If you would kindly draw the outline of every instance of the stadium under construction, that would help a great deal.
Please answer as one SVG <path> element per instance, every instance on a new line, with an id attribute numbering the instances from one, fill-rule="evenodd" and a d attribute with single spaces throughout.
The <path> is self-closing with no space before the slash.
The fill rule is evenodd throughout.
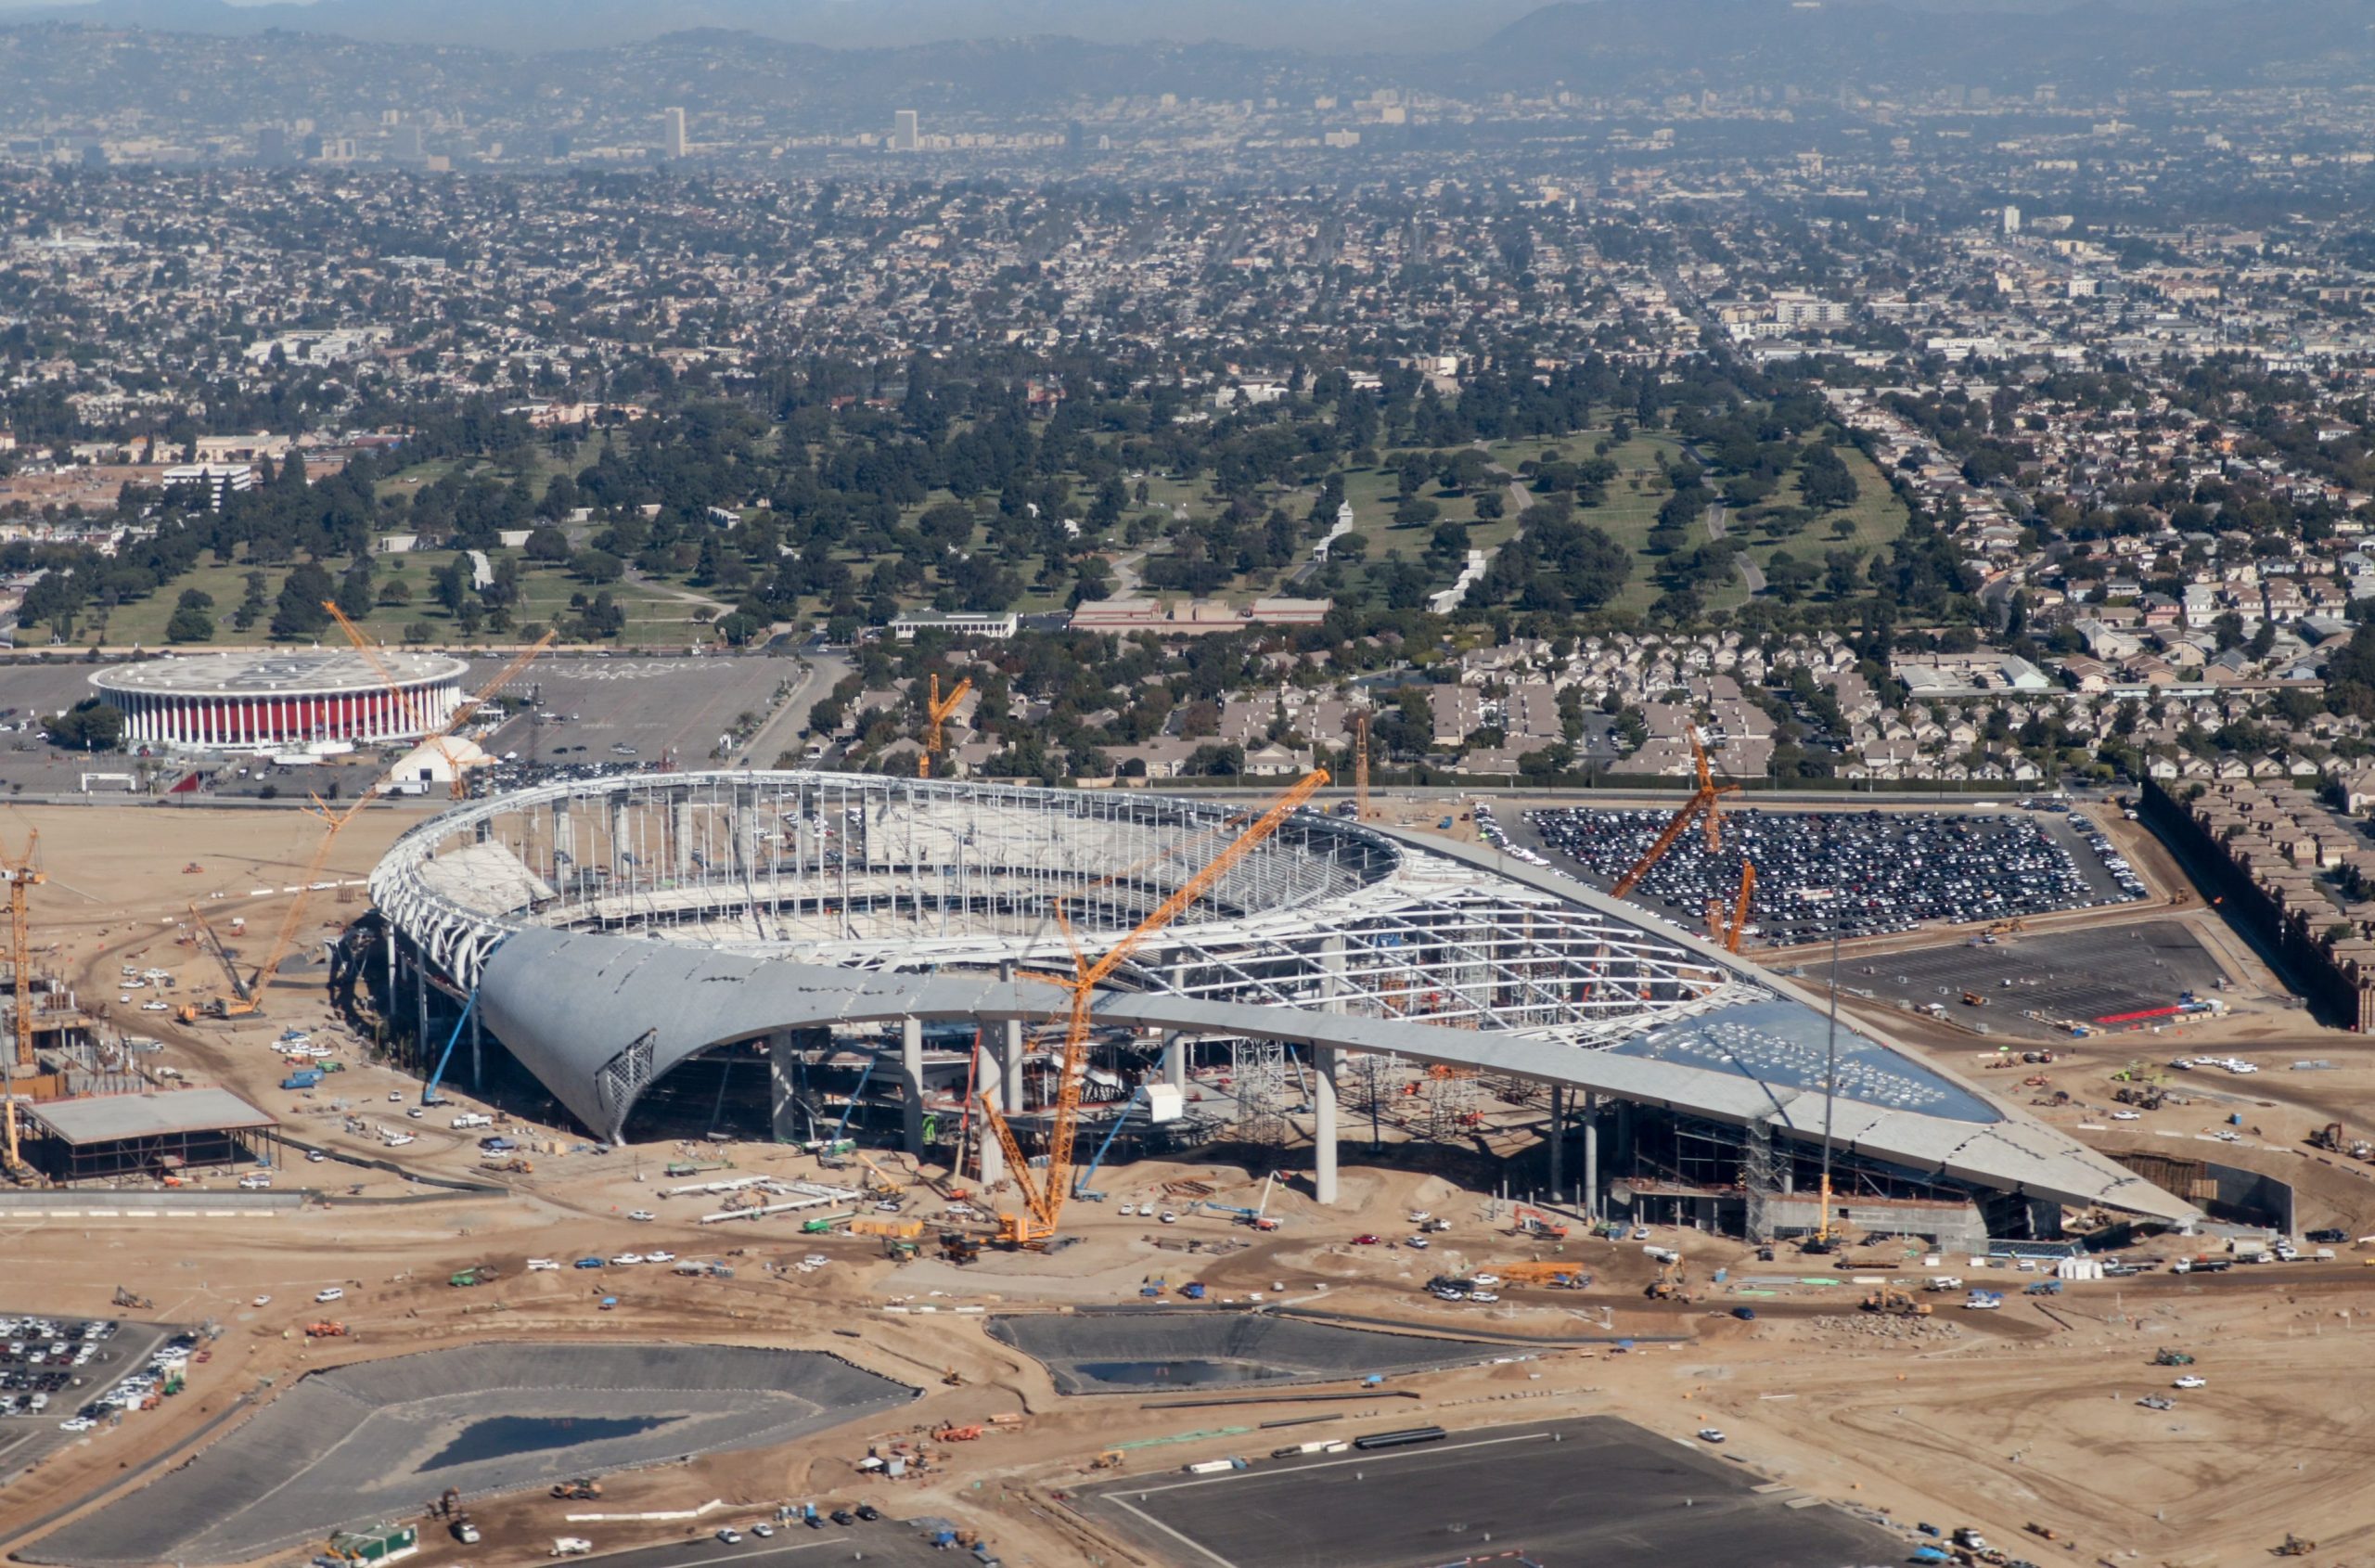
<path id="1" fill-rule="evenodd" d="M 1595 1215 L 1697 1224 L 1761 1240 L 1848 1229 L 1925 1235 L 1946 1246 L 2059 1236 L 2070 1209 L 2183 1224 L 2195 1210 L 2125 1169 L 1859 1027 L 1827 1021 L 1822 998 L 1555 873 L 1477 846 L 1307 811 L 1252 808 L 1126 790 L 1058 790 L 816 772 L 647 774 L 545 785 L 454 808 L 405 834 L 372 874 L 377 922 L 356 929 L 340 970 L 344 983 L 367 985 L 432 1084 L 446 1073 L 492 1096 L 546 1101 L 604 1139 L 714 1135 L 885 1145 L 995 1182 L 1059 1129 L 1067 1019 L 1086 1021 L 1075 1083 L 1081 1142 L 1113 1161 L 1228 1143 L 1263 1149 L 1333 1203 L 1345 1122 L 1374 1138 L 1393 1106 L 1396 1139 L 1474 1143 L 1483 1106 L 1541 1110 L 1509 1187 L 1563 1194 Z"/>

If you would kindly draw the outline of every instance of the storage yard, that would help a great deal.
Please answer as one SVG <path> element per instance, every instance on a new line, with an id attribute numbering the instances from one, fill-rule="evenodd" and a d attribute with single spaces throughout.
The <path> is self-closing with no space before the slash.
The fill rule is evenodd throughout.
<path id="1" fill-rule="evenodd" d="M 1642 1551 L 1679 1562 L 1888 1562 L 1969 1527 L 2006 1561 L 2258 1562 L 2292 1534 L 2318 1542 L 2310 1568 L 2344 1568 L 2375 1546 L 2357 1501 L 2357 1457 L 2374 1438 L 2352 1327 L 2375 1305 L 2365 1246 L 2306 1238 L 2375 1231 L 2375 1166 L 2309 1142 L 2332 1122 L 2353 1141 L 2375 1125 L 2375 1071 L 2356 1041 L 2270 1002 L 2272 982 L 2202 909 L 2074 934 L 2050 925 L 1978 946 L 1932 941 L 1937 970 L 1851 949 L 1843 1011 L 1885 1021 L 1919 1060 L 2097 1147 L 2273 1176 L 2291 1189 L 2299 1260 L 2175 1273 L 2177 1258 L 2243 1259 L 2251 1224 L 2122 1245 L 2131 1274 L 2053 1280 L 2054 1260 L 1943 1253 L 1860 1226 L 1827 1256 L 1665 1224 L 1602 1238 L 1573 1203 L 1521 1212 L 1543 1176 L 1544 1101 L 1468 1082 L 1459 1139 L 1431 1141 L 1427 1077 L 1380 1100 L 1380 1150 L 1347 1139 L 1339 1202 L 1318 1204 L 1308 1179 L 1310 1111 L 1289 1106 L 1287 1143 L 1112 1163 L 1046 1251 L 948 1256 L 939 1235 L 981 1223 L 944 1174 L 869 1144 L 886 1183 L 848 1161 L 761 1140 L 609 1145 L 494 1070 L 472 1094 L 467 1031 L 438 1107 L 330 1008 L 319 965 L 283 974 L 258 1018 L 182 1023 L 111 988 L 124 967 L 167 970 L 173 1002 L 222 989 L 219 965 L 187 930 L 193 900 L 254 959 L 311 856 L 313 829 L 293 812 L 14 811 L 7 842 L 37 824 L 52 880 L 33 893 L 43 958 L 127 1032 L 158 1041 L 138 1064 L 225 1090 L 273 1117 L 286 1148 L 267 1189 L 240 1189 L 246 1164 L 0 1196 L 12 1267 L 0 1316 L 122 1320 L 126 1372 L 173 1326 L 193 1335 L 180 1390 L 60 1428 L 119 1367 L 86 1364 L 68 1411 L 0 1418 L 0 1549 L 46 1563 L 281 1560 L 374 1514 L 417 1532 L 423 1564 L 542 1562 L 565 1539 L 633 1564 L 828 1561 L 808 1542 L 892 1564 L 955 1560 L 931 1546 L 942 1532 L 1012 1563 L 1393 1565 L 1521 1552 L 1549 1568 Z M 2173 986 L 2233 977 L 2232 1009 L 2150 1044 L 2112 1033 L 2058 1042 L 2052 1065 L 2020 1074 L 1973 1071 L 1995 1043 L 1855 992 L 1865 962 L 1928 986 L 2018 976 L 2032 960 L 2075 978 L 2055 1006 L 2112 1009 Z M 306 927 L 327 932 L 364 912 L 331 888 L 360 879 L 425 807 L 366 811 L 337 842 Z M 2185 1094 L 2131 1112 L 2132 1066 L 2177 1054 L 2256 1057 L 2261 1074 L 2157 1073 Z M 865 1199 L 748 1218 L 729 1185 L 754 1176 Z M 717 1359 L 719 1347 L 840 1368 L 833 1388 L 746 1374 Z M 1272 1455 L 1422 1425 L 1448 1435 L 1402 1450 Z M 284 1090 L 289 1031 L 325 1048 L 311 1086 Z M 453 1485 L 476 1541 L 430 1506 Z M 1188 1080 L 1223 1094 L 1219 1060 Z M 550 1495 L 582 1478 L 599 1497 Z"/>

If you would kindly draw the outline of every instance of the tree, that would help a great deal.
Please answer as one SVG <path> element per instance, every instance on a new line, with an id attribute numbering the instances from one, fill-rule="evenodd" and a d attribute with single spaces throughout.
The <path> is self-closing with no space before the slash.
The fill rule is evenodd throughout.
<path id="1" fill-rule="evenodd" d="M 84 699 L 64 713 L 44 720 L 46 736 L 52 744 L 66 749 L 83 751 L 114 751 L 122 742 L 125 716 L 120 709 L 97 698 Z"/>
<path id="2" fill-rule="evenodd" d="M 523 553 L 529 560 L 541 564 L 559 564 L 570 559 L 571 552 L 568 535 L 558 527 L 547 524 L 534 529 L 523 544 Z"/>
<path id="3" fill-rule="evenodd" d="M 335 595 L 338 585 L 320 564 L 309 562 L 293 568 L 282 584 L 270 625 L 271 636 L 279 640 L 312 637 L 331 624 L 328 613 L 322 606 Z"/>
<path id="4" fill-rule="evenodd" d="M 170 641 L 178 644 L 195 643 L 210 641 L 215 634 L 215 623 L 203 609 L 185 606 L 176 610 L 167 623 L 166 635 Z"/>
<path id="5" fill-rule="evenodd" d="M 621 558 L 605 550 L 589 548 L 575 555 L 571 560 L 571 572 L 587 583 L 599 585 L 617 583 L 623 578 L 624 563 Z"/>

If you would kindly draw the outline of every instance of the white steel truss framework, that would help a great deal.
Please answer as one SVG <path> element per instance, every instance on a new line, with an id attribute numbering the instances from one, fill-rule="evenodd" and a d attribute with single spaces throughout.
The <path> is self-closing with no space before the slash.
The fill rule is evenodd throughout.
<path id="1" fill-rule="evenodd" d="M 438 970 L 467 991 L 494 944 L 523 925 L 633 934 L 856 969 L 909 971 L 1072 967 L 1054 910 L 1059 900 L 1084 951 L 1116 940 L 1230 839 L 1259 807 L 1121 791 L 1036 790 L 852 775 L 756 772 L 635 776 L 539 787 L 448 811 L 405 835 L 372 875 L 373 899 Z M 1123 989 L 1525 1034 L 1589 1047 L 1611 1045 L 1661 1023 L 1766 994 L 1751 981 L 1639 926 L 1342 820 L 1306 811 L 1290 821 L 1114 977 Z"/>

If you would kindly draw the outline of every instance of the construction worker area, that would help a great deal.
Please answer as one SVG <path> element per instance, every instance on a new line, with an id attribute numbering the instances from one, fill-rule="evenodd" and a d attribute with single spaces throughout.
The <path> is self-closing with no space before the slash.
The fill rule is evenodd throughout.
<path id="1" fill-rule="evenodd" d="M 791 943 L 1036 930 L 1043 954 L 1008 978 L 1024 1050 L 1008 1059 L 1006 1016 L 736 1032 L 714 1019 L 619 1021 L 580 1106 L 571 1067 L 507 1045 L 506 955 L 533 931 L 438 970 L 397 945 L 355 886 L 443 803 L 390 803 L 359 762 L 316 811 L 30 807 L 4 829 L 19 909 L 5 1295 L 0 1293 L 0 1548 L 42 1562 L 479 1562 L 631 1552 L 639 1568 L 822 1546 L 893 1564 L 960 1549 L 982 1561 L 1378 1567 L 1493 1559 L 1570 1565 L 1643 1549 L 1678 1564 L 2148 1560 L 2208 1564 L 2317 1549 L 2353 1531 L 2366 1409 L 2349 1327 L 2375 1305 L 2375 1167 L 2351 1157 L 2375 1122 L 2375 1075 L 2348 1035 L 2314 1031 L 2199 906 L 2174 913 L 2236 983 L 2177 1046 L 2080 1036 L 2024 1060 L 1966 1025 L 1843 990 L 1842 1027 L 1889 1028 L 1908 1060 L 2204 1211 L 2190 1228 L 2072 1203 L 2050 1225 L 1964 1193 L 1970 1225 L 1941 1232 L 1935 1191 L 1845 1145 L 1779 1151 L 1687 1112 L 1582 1110 L 1534 1077 L 1380 1052 L 1316 1053 L 1218 1029 L 1176 1042 L 1099 1016 L 1124 983 L 1159 971 L 1197 998 L 1218 897 L 1294 899 L 1309 867 L 1264 850 L 1311 834 L 1319 778 L 1163 840 L 1167 875 L 1136 880 L 1118 851 L 1048 900 L 989 880 L 949 900 L 995 833 L 1030 828 L 1005 795 L 943 837 L 948 887 L 926 893 L 889 846 L 931 830 L 895 796 L 802 797 L 758 829 L 662 803 L 473 835 L 447 887 L 482 908 L 669 905 L 678 939 L 732 924 L 699 890 L 811 879 L 764 907 L 762 937 Z M 1372 801 L 1353 829 L 1477 847 L 1476 804 Z M 1460 1019 L 1455 970 L 1440 995 L 1347 965 L 1350 982 L 1420 1018 Z M 1641 1006 L 1705 1007 L 1727 973 L 1683 970 Z M 1717 888 L 1716 952 L 1739 930 L 1737 884 Z M 2215 1494 L 2187 1468 L 2208 1444 L 2222 1456 Z M 1931 927 L 1904 940 L 1959 947 L 1973 932 Z M 2328 1437 L 2310 1449 L 2274 1439 L 2307 1421 Z M 1323 1111 L 1342 1163 L 1315 1163 Z"/>

